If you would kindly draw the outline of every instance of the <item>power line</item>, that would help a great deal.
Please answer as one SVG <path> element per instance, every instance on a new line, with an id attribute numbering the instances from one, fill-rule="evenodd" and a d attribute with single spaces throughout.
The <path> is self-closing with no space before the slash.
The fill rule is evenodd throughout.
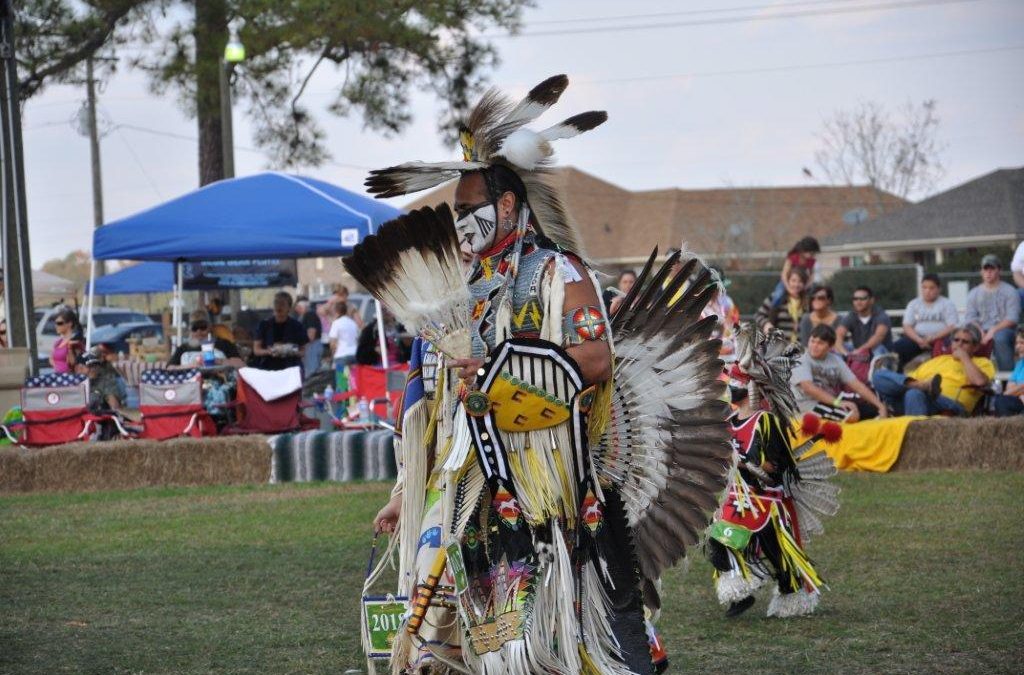
<path id="1" fill-rule="evenodd" d="M 998 47 L 898 56 L 859 60 L 828 62 L 813 64 L 793 64 L 773 67 L 684 73 L 584 80 L 574 80 L 573 85 L 594 85 L 617 84 L 631 82 L 667 80 L 676 79 L 779 72 L 862 65 L 869 65 L 939 58 L 1024 50 L 1024 45 L 1010 45 Z"/>
<path id="2" fill-rule="evenodd" d="M 718 8 L 712 8 L 667 12 L 624 15 L 575 18 L 571 19 L 538 20 L 526 22 L 529 26 L 575 23 L 592 23 L 608 21 L 625 21 L 641 19 L 648 19 L 707 14 L 721 14 L 738 11 L 761 10 L 770 10 L 791 7 L 828 4 L 837 4 L 843 2 L 859 2 L 863 0 L 804 0 L 795 2 L 772 4 L 749 5 Z"/>
<path id="3" fill-rule="evenodd" d="M 198 137 L 155 129 L 131 124 L 120 123 L 115 125 L 116 128 L 122 128 L 144 133 L 194 142 L 198 142 Z M 324 162 L 339 168 L 363 171 L 370 171 L 371 167 L 343 163 L 331 160 Z M 235 144 L 234 147 L 239 150 L 256 153 L 263 154 L 263 151 L 259 149 Z"/>
<path id="4" fill-rule="evenodd" d="M 517 33 L 506 33 L 484 34 L 489 38 L 511 38 L 557 36 L 631 31 L 750 22 L 819 16 L 850 14 L 884 10 L 890 10 L 972 2 L 977 2 L 981 0 L 906 0 L 908 1 L 878 3 L 870 5 L 784 12 L 772 14 L 753 14 L 741 16 L 629 25 L 555 30 L 528 31 Z"/>

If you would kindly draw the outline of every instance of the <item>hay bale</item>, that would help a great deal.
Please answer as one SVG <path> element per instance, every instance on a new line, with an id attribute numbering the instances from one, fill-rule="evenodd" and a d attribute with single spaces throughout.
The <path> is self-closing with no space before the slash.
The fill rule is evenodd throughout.
<path id="1" fill-rule="evenodd" d="M 975 469 L 1024 471 L 1024 415 L 1007 418 L 933 418 L 913 422 L 908 426 L 899 457 L 892 470 L 959 469 Z"/>
<path id="2" fill-rule="evenodd" d="M 264 436 L 253 435 L 201 439 L 183 438 L 164 441 L 133 440 L 104 442 L 83 442 L 37 449 L 12 448 L 0 450 L 0 492 L 65 491 L 83 491 L 129 489 L 150 486 L 185 486 L 227 484 L 266 484 L 270 477 L 272 450 Z"/>

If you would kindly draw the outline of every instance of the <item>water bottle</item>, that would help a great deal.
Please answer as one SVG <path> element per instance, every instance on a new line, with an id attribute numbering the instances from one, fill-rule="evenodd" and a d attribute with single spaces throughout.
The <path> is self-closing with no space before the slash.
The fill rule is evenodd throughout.
<path id="1" fill-rule="evenodd" d="M 333 403 L 334 391 L 333 386 L 329 385 L 323 390 L 323 395 L 325 403 L 326 410 L 333 413 Z"/>
<path id="2" fill-rule="evenodd" d="M 365 422 L 369 421 L 370 417 L 370 409 L 368 400 L 364 397 L 359 399 L 358 406 L 358 412 L 359 420 Z"/>

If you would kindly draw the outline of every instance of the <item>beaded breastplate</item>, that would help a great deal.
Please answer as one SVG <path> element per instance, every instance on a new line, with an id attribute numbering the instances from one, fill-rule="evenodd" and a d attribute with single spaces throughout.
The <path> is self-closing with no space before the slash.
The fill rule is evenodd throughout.
<path id="1" fill-rule="evenodd" d="M 542 276 L 549 260 L 557 255 L 557 251 L 539 246 L 534 232 L 528 231 L 524 238 L 515 281 L 511 288 L 506 288 L 506 280 L 509 275 L 515 248 L 515 239 L 511 238 L 507 245 L 491 255 L 480 258 L 474 267 L 469 280 L 470 293 L 475 302 L 472 315 L 473 325 L 473 356 L 483 357 L 495 347 L 496 314 L 504 293 L 511 293 L 512 314 L 511 319 L 511 329 L 513 337 L 537 337 L 541 330 L 543 318 L 543 308 L 540 291 Z"/>

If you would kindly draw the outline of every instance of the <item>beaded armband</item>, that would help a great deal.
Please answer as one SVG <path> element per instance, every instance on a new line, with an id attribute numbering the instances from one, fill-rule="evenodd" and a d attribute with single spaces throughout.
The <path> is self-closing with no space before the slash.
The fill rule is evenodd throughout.
<path id="1" fill-rule="evenodd" d="M 585 306 L 571 310 L 565 315 L 563 321 L 563 337 L 566 345 L 577 345 L 587 341 L 603 340 L 607 339 L 607 326 L 601 309 L 594 306 Z"/>

